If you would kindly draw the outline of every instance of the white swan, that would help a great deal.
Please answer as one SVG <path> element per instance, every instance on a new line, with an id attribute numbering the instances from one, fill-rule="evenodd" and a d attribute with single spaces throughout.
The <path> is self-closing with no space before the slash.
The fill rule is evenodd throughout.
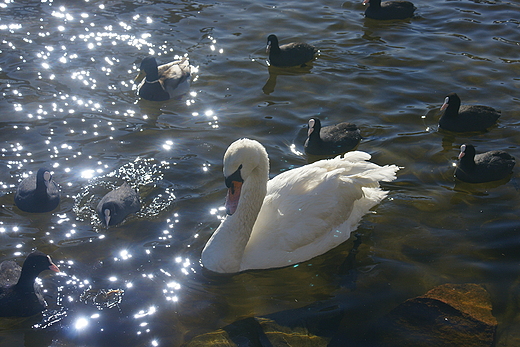
<path id="1" fill-rule="evenodd" d="M 357 151 L 347 153 L 342 157 L 320 161 L 284 172 L 269 180 L 269 160 L 266 150 L 259 142 L 248 139 L 240 139 L 230 145 L 224 156 L 224 174 L 228 188 L 226 203 L 228 214 L 206 244 L 202 252 L 201 261 L 204 267 L 217 273 L 233 273 L 251 269 L 262 269 L 282 267 L 299 263 L 324 253 L 347 240 L 364 215 L 388 194 L 379 188 L 379 181 L 391 181 L 395 179 L 398 167 L 394 165 L 380 166 L 366 161 L 371 158 L 368 153 Z"/>

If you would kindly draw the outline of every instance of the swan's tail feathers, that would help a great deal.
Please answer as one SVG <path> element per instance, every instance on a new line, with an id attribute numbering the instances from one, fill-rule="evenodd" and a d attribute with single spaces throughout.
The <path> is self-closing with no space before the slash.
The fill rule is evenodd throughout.
<path id="1" fill-rule="evenodd" d="M 379 182 L 383 181 L 386 182 L 391 182 L 397 178 L 396 173 L 400 168 L 395 165 L 386 165 L 381 167 L 371 163 L 367 163 L 372 165 L 364 171 L 355 173 L 347 174 L 339 178 L 345 182 L 351 183 L 354 179 L 361 186 L 374 188 L 379 186 Z M 371 166 L 374 165 L 375 167 Z"/>
<path id="2" fill-rule="evenodd" d="M 346 170 L 350 175 L 361 175 L 367 177 L 373 177 L 375 180 L 389 182 L 396 179 L 396 172 L 401 168 L 395 165 L 390 165 L 380 166 L 374 163 L 367 161 L 371 159 L 371 155 L 368 153 L 360 151 L 351 151 L 353 152 L 348 152 L 333 159 L 336 163 L 334 165 L 331 161 L 331 167 L 337 168 L 339 166 Z M 341 161 L 341 165 L 336 164 L 337 161 Z"/>
<path id="3" fill-rule="evenodd" d="M 373 170 L 369 173 L 370 177 L 371 177 L 378 181 L 390 182 L 395 180 L 397 178 L 396 173 L 401 168 L 395 165 L 386 165 L 384 166 L 383 166 Z"/>

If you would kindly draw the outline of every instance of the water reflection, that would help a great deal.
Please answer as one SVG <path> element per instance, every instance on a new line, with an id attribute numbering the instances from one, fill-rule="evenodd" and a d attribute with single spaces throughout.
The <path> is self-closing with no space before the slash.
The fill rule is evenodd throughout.
<path id="1" fill-rule="evenodd" d="M 89 324 L 88 320 L 85 318 L 81 317 L 75 320 L 74 326 L 76 330 L 82 330 L 86 328 Z"/>
<path id="2" fill-rule="evenodd" d="M 313 66 L 313 62 L 308 62 L 305 66 L 301 67 L 279 68 L 281 67 L 269 66 L 268 69 L 269 77 L 268 79 L 262 88 L 263 94 L 269 95 L 275 91 L 276 86 L 277 82 L 277 78 L 279 75 L 288 76 L 296 76 L 310 73 Z"/>
<path id="3" fill-rule="evenodd" d="M 127 290 L 131 290 L 133 296 L 128 303 L 125 303 L 125 290 L 116 288 L 104 287 L 104 284 L 115 283 L 119 281 L 119 276 L 111 275 L 104 280 L 96 280 L 82 279 L 78 273 L 82 271 L 78 264 L 72 260 L 66 261 L 61 260 L 60 264 L 68 273 L 61 273 L 61 279 L 56 280 L 57 285 L 57 303 L 57 307 L 44 312 L 43 319 L 38 323 L 34 325 L 34 329 L 47 329 L 58 322 L 61 322 L 60 334 L 53 333 L 55 340 L 67 343 L 81 343 L 85 339 L 89 338 L 104 344 L 108 341 L 122 338 L 116 330 L 125 326 L 125 330 L 130 327 L 127 321 L 122 325 L 121 318 L 131 312 L 133 318 L 136 322 L 131 335 L 138 336 L 151 333 L 154 324 L 152 318 L 158 311 L 158 306 L 150 305 L 138 310 L 134 307 L 142 306 L 139 296 L 140 292 L 150 290 L 147 286 L 142 288 L 138 291 L 132 290 L 133 285 L 128 281 Z M 130 261 L 133 257 L 128 250 L 121 250 L 114 260 L 116 262 L 125 260 Z M 180 290 L 180 283 L 171 280 L 164 286 L 171 292 L 176 292 Z M 91 274 L 94 278 L 99 276 L 98 271 L 103 269 L 99 269 Z M 153 274 L 148 274 L 145 278 L 154 279 Z M 108 333 L 94 336 L 90 336 L 92 333 Z M 178 298 L 173 297 L 169 300 L 176 302 Z M 96 311 L 88 310 L 93 307 Z"/>
<path id="4" fill-rule="evenodd" d="M 134 320 L 135 319 L 138 319 L 155 314 L 157 311 L 155 306 L 151 306 L 146 310 L 141 310 L 137 313 L 133 315 Z"/>
<path id="5" fill-rule="evenodd" d="M 115 307 L 119 307 L 119 304 L 123 301 L 124 290 L 120 289 L 98 289 L 88 288 L 80 295 L 79 300 L 85 304 L 90 304 L 94 306 L 99 310 L 108 309 Z M 96 314 L 90 317 L 93 318 L 99 318 L 99 314 Z"/>

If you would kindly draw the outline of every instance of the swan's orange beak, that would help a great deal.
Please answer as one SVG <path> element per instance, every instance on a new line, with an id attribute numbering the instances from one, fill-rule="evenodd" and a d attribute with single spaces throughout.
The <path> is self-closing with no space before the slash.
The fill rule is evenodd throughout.
<path id="1" fill-rule="evenodd" d="M 226 205 L 226 211 L 228 215 L 232 215 L 236 210 L 239 202 L 240 195 L 242 184 L 242 182 L 236 181 L 232 181 L 227 193 L 225 207 Z"/>

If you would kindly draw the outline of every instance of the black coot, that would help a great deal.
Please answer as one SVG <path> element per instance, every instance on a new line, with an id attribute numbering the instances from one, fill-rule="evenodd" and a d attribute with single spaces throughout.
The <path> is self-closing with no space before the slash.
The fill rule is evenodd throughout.
<path id="1" fill-rule="evenodd" d="M 140 201 L 138 193 L 125 182 L 119 187 L 106 194 L 97 205 L 97 212 L 103 224 L 108 227 L 121 223 L 130 213 L 134 213 L 140 210 Z"/>
<path id="2" fill-rule="evenodd" d="M 45 168 L 40 168 L 36 174 L 28 177 L 21 181 L 15 194 L 14 202 L 19 209 L 26 212 L 34 212 L 38 213 L 49 212 L 55 209 L 58 205 L 60 201 L 60 191 L 49 170 Z"/>
<path id="3" fill-rule="evenodd" d="M 455 171 L 455 177 L 462 181 L 472 183 L 480 183 L 500 180 L 510 175 L 515 164 L 515 158 L 504 151 L 500 150 L 491 151 L 480 154 L 476 154 L 474 146 L 470 144 L 462 144 L 459 156 L 459 162 Z"/>
<path id="4" fill-rule="evenodd" d="M 456 93 L 451 93 L 446 96 L 444 103 L 441 107 L 441 111 L 445 111 L 444 112 L 439 120 L 439 127 L 443 129 L 455 132 L 462 132 L 483 131 L 494 125 L 500 116 L 500 112 L 489 106 L 473 105 L 467 105 L 461 106 L 461 101 L 459 97 Z"/>
<path id="5" fill-rule="evenodd" d="M 393 1 L 388 1 L 381 3 L 381 0 L 364 0 L 363 3 L 364 5 L 369 4 L 369 7 L 365 11 L 365 16 L 369 18 L 380 20 L 405 19 L 412 17 L 416 8 L 412 2 L 399 0 Z"/>
<path id="6" fill-rule="evenodd" d="M 341 154 L 356 148 L 361 139 L 360 130 L 355 124 L 346 122 L 340 123 L 335 125 L 327 126 L 322 128 L 320 119 L 313 117 L 308 121 L 308 137 L 304 145 L 305 150 L 307 154 L 318 155 L 328 155 Z"/>
<path id="7" fill-rule="evenodd" d="M 46 304 L 38 287 L 35 290 L 35 280 L 42 271 L 49 270 L 59 272 L 58 267 L 54 264 L 49 256 L 39 251 L 35 251 L 29 254 L 21 267 L 13 261 L 5 261 L 0 264 L 0 317 L 27 317 L 41 312 L 46 308 Z"/>
<path id="8" fill-rule="evenodd" d="M 297 42 L 290 43 L 280 46 L 276 35 L 272 34 L 268 36 L 267 43 L 267 50 L 269 54 L 269 61 L 271 66 L 284 67 L 301 66 L 314 58 L 314 54 L 318 51 L 315 47 L 306 43 L 295 43 Z"/>

